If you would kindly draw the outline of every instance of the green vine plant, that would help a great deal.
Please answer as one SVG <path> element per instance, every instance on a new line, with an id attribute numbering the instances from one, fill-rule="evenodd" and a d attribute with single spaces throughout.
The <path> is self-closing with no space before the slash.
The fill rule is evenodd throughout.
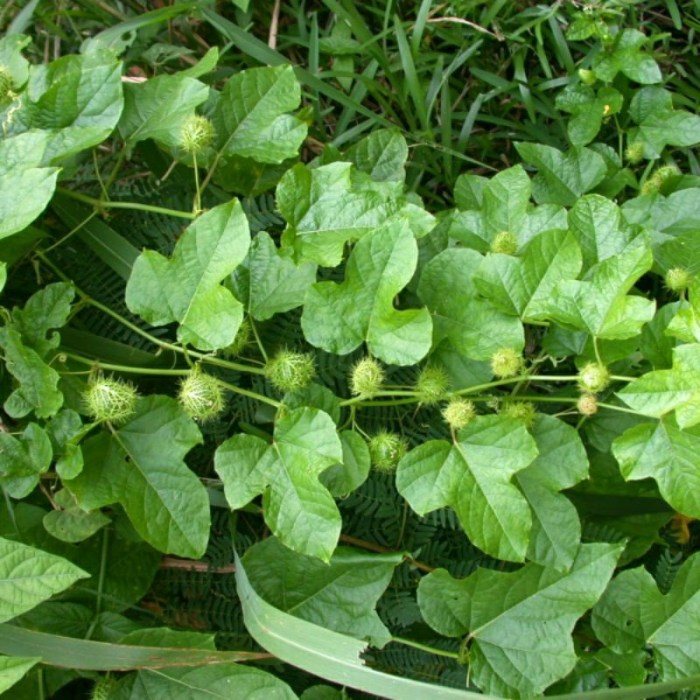
<path id="1" fill-rule="evenodd" d="M 298 697 L 268 666 L 241 663 L 277 657 L 325 678 L 388 697 L 468 697 L 472 693 L 518 698 L 612 687 L 638 698 L 653 694 L 653 679 L 670 691 L 700 681 L 700 555 L 663 556 L 656 581 L 643 562 L 671 521 L 700 519 L 700 222 L 698 178 L 684 171 L 681 149 L 700 144 L 700 117 L 676 105 L 644 35 L 584 12 L 571 26 L 571 39 L 600 35 L 598 50 L 560 89 L 555 106 L 566 118 L 567 149 L 530 141 L 515 144 L 521 162 L 491 174 L 467 170 L 455 182 L 452 209 L 430 212 L 404 181 L 410 147 L 399 129 L 377 128 L 344 152 L 332 146 L 313 156 L 305 149 L 309 120 L 299 81 L 289 64 L 217 74 L 217 48 L 183 71 L 125 81 L 120 45 L 109 31 L 85 42 L 81 53 L 34 65 L 25 56 L 30 39 L 14 33 L 0 39 L 1 416 L 0 431 L 0 686 L 42 698 L 81 677 L 93 683 L 95 698 L 182 697 L 227 696 Z M 150 590 L 163 554 L 199 561 L 211 543 L 212 508 L 232 510 L 239 588 L 246 626 L 264 650 L 217 651 L 213 633 L 168 628 L 134 608 Z M 407 674 L 399 696 L 384 673 L 370 668 L 400 649 L 418 659 L 439 657 L 462 688 L 444 677 L 428 689 Z M 356 651 L 352 662 L 323 650 L 344 640 Z M 455 545 L 451 556 L 430 538 L 437 533 Z M 145 171 L 147 183 L 132 184 L 129 177 Z M 597 686 L 582 681 L 594 666 Z M 356 656 L 368 644 L 368 666 Z M 384 523 L 375 537 L 367 523 Z"/>

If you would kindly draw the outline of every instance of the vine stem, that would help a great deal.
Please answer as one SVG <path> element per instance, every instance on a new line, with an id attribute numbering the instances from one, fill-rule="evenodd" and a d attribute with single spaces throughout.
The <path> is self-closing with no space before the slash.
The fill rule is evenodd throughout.
<path id="1" fill-rule="evenodd" d="M 58 186 L 57 191 L 67 197 L 90 205 L 98 210 L 109 209 L 121 209 L 136 210 L 165 215 L 192 220 L 198 215 L 194 213 L 135 202 L 111 201 L 106 201 L 64 188 Z"/>
<path id="2" fill-rule="evenodd" d="M 340 541 L 353 545 L 366 550 L 384 554 L 393 554 L 397 553 L 396 551 L 380 545 L 348 535 L 341 534 Z M 428 573 L 433 572 L 435 568 L 416 560 L 409 556 L 404 554 L 404 558 L 411 564 L 417 568 Z"/>
<path id="3" fill-rule="evenodd" d="M 109 534 L 109 527 L 104 527 L 103 532 L 100 565 L 98 583 L 96 596 L 95 611 L 94 617 L 86 634 L 85 639 L 90 639 L 98 622 L 98 618 L 102 610 L 102 601 L 106 576 L 108 554 Z"/>
<path id="4" fill-rule="evenodd" d="M 392 636 L 391 641 L 400 644 L 411 647 L 433 654 L 450 658 L 457 660 L 460 658 L 458 653 L 430 646 L 411 640 L 400 637 Z"/>

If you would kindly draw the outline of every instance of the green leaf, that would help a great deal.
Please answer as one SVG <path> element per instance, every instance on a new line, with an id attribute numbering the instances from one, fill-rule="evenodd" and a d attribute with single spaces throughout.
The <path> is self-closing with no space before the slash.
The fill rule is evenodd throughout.
<path id="1" fill-rule="evenodd" d="M 119 130 L 127 145 L 127 149 L 131 151 L 136 143 L 149 138 L 176 150 L 180 144 L 180 137 L 184 121 L 194 113 L 196 107 L 206 101 L 210 89 L 196 78 L 179 75 L 161 75 L 139 83 L 126 83 L 124 87 L 124 111 L 119 124 Z"/>
<path id="2" fill-rule="evenodd" d="M 59 282 L 47 285 L 32 295 L 22 309 L 13 309 L 12 316 L 14 328 L 21 333 L 24 345 L 35 350 L 39 355 L 44 356 L 50 351 L 57 348 L 61 339 L 58 333 L 48 334 L 53 329 L 60 328 L 66 324 L 71 311 L 71 306 L 75 293 L 71 284 L 64 282 Z"/>
<path id="3" fill-rule="evenodd" d="M 684 110 L 673 109 L 672 93 L 660 87 L 648 87 L 636 92 L 630 104 L 629 112 L 637 127 L 630 130 L 628 137 L 628 143 L 641 142 L 644 146 L 644 157 L 651 159 L 658 158 L 667 145 L 682 147 L 688 147 L 700 143 L 700 116 Z"/>
<path id="4" fill-rule="evenodd" d="M 8 494 L 18 499 L 23 498 L 30 494 L 38 484 L 41 475 L 49 469 L 52 458 L 52 448 L 50 440 L 44 429 L 35 423 L 29 423 L 19 439 L 6 432 L 0 432 L 0 479 Z"/>
<path id="5" fill-rule="evenodd" d="M 593 67 L 598 78 L 606 82 L 611 82 L 620 71 L 632 80 L 642 84 L 650 84 L 662 82 L 662 75 L 659 67 L 654 58 L 641 50 L 651 39 L 636 29 L 623 29 L 620 35 L 615 36 L 615 41 L 599 53 Z"/>
<path id="6" fill-rule="evenodd" d="M 575 146 L 584 146 L 593 141 L 599 132 L 605 118 L 620 112 L 623 104 L 623 95 L 613 88 L 603 87 L 597 92 L 590 87 L 579 83 L 571 83 L 556 97 L 555 104 L 558 109 L 568 112 L 573 115 L 568 121 L 567 130 L 571 143 Z"/>
<path id="7" fill-rule="evenodd" d="M 542 693 L 549 685 L 568 674 L 574 668 L 577 659 L 571 635 L 576 622 L 600 597 L 613 573 L 622 545 L 582 544 L 571 569 L 565 573 L 530 563 L 515 572 L 507 573 L 481 568 L 465 579 L 457 580 L 442 568 L 421 579 L 418 591 L 418 601 L 427 623 L 441 634 L 454 637 L 468 635 L 471 680 L 485 692 L 508 697 L 530 697 Z"/>
<path id="8" fill-rule="evenodd" d="M 247 254 L 250 242 L 247 220 L 240 204 L 236 199 L 205 212 L 186 228 L 176 245 L 171 257 L 167 258 L 155 251 L 147 250 L 141 254 L 134 265 L 126 290 L 126 301 L 128 308 L 152 325 L 163 325 L 175 321 L 179 322 L 178 339 L 184 343 L 189 343 L 202 350 L 212 350 L 226 347 L 232 343 L 243 318 L 243 306 L 220 282 L 240 264 Z"/>
<path id="9" fill-rule="evenodd" d="M 331 493 L 334 497 L 339 498 L 345 497 L 364 483 L 369 476 L 371 464 L 368 445 L 358 433 L 348 430 L 339 433 L 343 452 L 343 458 L 342 462 L 331 467 L 320 475 L 321 482 Z"/>
<path id="10" fill-rule="evenodd" d="M 164 396 L 150 396 L 139 400 L 135 416 L 117 430 L 102 433 L 86 441 L 83 446 L 85 466 L 79 477 L 65 482 L 84 510 L 92 510 L 117 502 L 121 503 L 135 528 L 145 540 L 161 551 L 198 559 L 206 549 L 210 525 L 209 502 L 206 489 L 183 461 L 185 454 L 201 440 L 200 430 L 175 400 Z"/>
<path id="11" fill-rule="evenodd" d="M 49 367 L 35 351 L 25 346 L 19 333 L 11 327 L 0 328 L 0 346 L 5 352 L 5 361 L 7 370 L 20 384 L 5 401 L 4 408 L 9 415 L 15 418 L 24 417 L 33 410 L 38 418 L 45 418 L 55 414 L 63 405 L 63 394 L 56 388 L 61 377 L 53 368 Z"/>
<path id="12" fill-rule="evenodd" d="M 434 257 L 425 267 L 422 273 L 417 293 L 433 315 L 434 335 L 434 346 L 447 338 L 452 346 L 463 356 L 475 360 L 489 360 L 493 353 L 507 346 L 520 351 L 524 346 L 523 328 L 519 320 L 501 312 L 495 304 L 478 296 L 475 280 L 477 272 L 484 258 L 476 251 L 458 248 L 451 248 Z"/>
<path id="13" fill-rule="evenodd" d="M 614 579 L 593 611 L 592 623 L 597 637 L 618 653 L 635 652 L 644 647 L 651 647 L 654 657 L 655 667 L 662 681 L 681 679 L 700 674 L 700 611 L 700 555 L 696 553 L 687 559 L 677 573 L 670 591 L 665 596 L 660 592 L 651 574 L 641 567 L 622 572 Z"/>
<path id="14" fill-rule="evenodd" d="M 3 290 L 7 280 L 7 267 L 4 262 L 0 262 L 0 292 Z"/>
<path id="15" fill-rule="evenodd" d="M 568 214 L 569 229 L 575 236 L 581 247 L 585 269 L 623 252 L 636 235 L 630 227 L 623 224 L 620 210 L 614 201 L 597 194 L 591 194 L 580 197 Z"/>
<path id="16" fill-rule="evenodd" d="M 82 437 L 83 423 L 78 413 L 70 409 L 64 409 L 48 422 L 48 429 L 56 461 L 55 471 L 63 479 L 75 478 L 83 468 L 83 459 L 82 450 L 78 442 Z"/>
<path id="17" fill-rule="evenodd" d="M 268 656 L 254 652 L 234 651 L 211 651 L 207 649 L 142 646 L 108 643 L 78 639 L 26 629 L 10 624 L 2 624 L 0 628 L 0 652 L 20 655 L 39 654 L 42 658 L 42 663 L 51 666 L 89 671 L 125 671 L 135 669 L 161 669 L 193 665 L 201 665 L 206 668 L 219 663 L 223 669 L 228 664 L 240 661 L 252 661 Z"/>
<path id="18" fill-rule="evenodd" d="M 423 700 L 427 697 L 437 700 L 444 700 L 452 698 L 491 700 L 498 700 L 494 697 L 454 688 L 425 683 L 401 676 L 391 675 L 374 670 L 362 661 L 361 654 L 365 649 L 366 643 L 354 638 L 298 618 L 277 609 L 262 598 L 250 584 L 243 564 L 236 555 L 236 583 L 243 610 L 244 623 L 254 640 L 276 657 L 307 672 L 336 683 L 393 700 Z"/>
<path id="19" fill-rule="evenodd" d="M 588 148 L 573 148 L 565 153 L 555 148 L 543 144 L 527 143 L 517 143 L 516 148 L 521 157 L 528 163 L 536 167 L 540 171 L 533 181 L 533 196 L 539 204 L 552 203 L 564 206 L 573 206 L 582 195 L 591 190 L 605 178 L 608 169 L 602 156 Z"/>
<path id="20" fill-rule="evenodd" d="M 238 296 L 244 303 L 250 314 L 257 320 L 267 320 L 277 313 L 285 312 L 302 305 L 306 294 L 311 285 L 316 279 L 316 264 L 308 262 L 296 263 L 292 258 L 277 249 L 270 235 L 263 231 L 253 237 L 247 257 L 234 273 L 234 287 Z"/>
<path id="21" fill-rule="evenodd" d="M 12 170 L 8 173 L 0 174 L 0 240 L 24 229 L 42 213 L 48 204 L 54 192 L 59 171 L 59 168 L 28 168 Z"/>
<path id="22" fill-rule="evenodd" d="M 633 337 L 639 333 L 642 326 L 654 317 L 655 303 L 640 296 L 626 295 L 640 276 L 650 269 L 652 262 L 651 250 L 645 237 L 639 235 L 617 255 L 604 260 L 593 267 L 584 281 L 571 280 L 560 282 L 552 292 L 547 317 L 569 328 L 585 331 L 598 338 L 609 339 L 623 339 Z"/>
<path id="23" fill-rule="evenodd" d="M 100 511 L 84 511 L 76 503 L 73 497 L 68 490 L 64 489 L 55 493 L 54 500 L 55 504 L 61 507 L 61 510 L 52 510 L 43 517 L 43 524 L 49 534 L 64 542 L 73 543 L 82 542 L 90 537 L 103 527 L 110 523 L 110 519 Z"/>
<path id="24" fill-rule="evenodd" d="M 129 632 L 120 639 L 120 644 L 125 644 L 137 646 L 168 647 L 178 647 L 216 651 L 215 634 L 178 630 L 174 630 L 167 627 L 153 627 L 155 628 L 140 629 Z"/>
<path id="25" fill-rule="evenodd" d="M 612 443 L 612 451 L 620 466 L 621 473 L 626 480 L 638 480 L 652 477 L 657 483 L 662 497 L 677 511 L 689 517 L 700 518 L 700 474 L 698 470 L 698 454 L 700 454 L 700 435 L 695 431 L 682 431 L 669 419 L 663 419 L 656 423 L 645 423 L 629 429 Z"/>
<path id="26" fill-rule="evenodd" d="M 679 345 L 673 349 L 673 368 L 648 372 L 630 383 L 617 394 L 627 405 L 643 415 L 654 417 L 660 417 L 676 409 L 676 418 L 681 428 L 690 427 L 700 422 L 700 343 Z"/>
<path id="27" fill-rule="evenodd" d="M 530 203 L 532 188 L 530 179 L 520 164 L 502 171 L 489 180 L 481 179 L 460 180 L 463 186 L 455 190 L 455 196 L 461 201 L 460 208 L 468 210 L 457 214 L 449 231 L 450 236 L 481 252 L 487 252 L 498 234 L 508 232 L 516 238 L 519 250 L 542 231 L 557 228 L 565 228 L 566 222 L 564 211 L 560 207 L 549 205 L 533 208 Z"/>
<path id="28" fill-rule="evenodd" d="M 306 137 L 308 127 L 299 118 L 287 113 L 300 107 L 301 89 L 290 66 L 255 68 L 242 71 L 229 78 L 216 103 L 212 117 L 217 136 L 216 146 L 219 156 L 234 156 L 251 158 L 259 163 L 278 163 L 297 156 L 300 147 Z"/>
<path id="29" fill-rule="evenodd" d="M 0 657 L 0 693 L 4 693 L 8 689 L 20 680 L 30 670 L 41 661 L 41 657 L 18 657 L 13 655 L 9 657 L 5 656 Z"/>
<path id="30" fill-rule="evenodd" d="M 301 321 L 303 331 L 308 342 L 329 352 L 342 355 L 349 353 L 365 342 L 373 355 L 389 364 L 408 365 L 417 363 L 429 352 L 432 338 L 432 323 L 427 309 L 396 310 L 393 305 L 394 299 L 410 281 L 417 264 L 418 252 L 415 239 L 405 223 L 397 222 L 385 226 L 360 240 L 351 252 L 345 271 L 345 279 L 343 283 L 323 282 L 314 284 L 307 295 Z"/>
<path id="31" fill-rule="evenodd" d="M 399 462 L 396 478 L 397 489 L 416 513 L 423 515 L 443 506 L 451 506 L 455 511 L 463 528 L 474 545 L 493 557 L 510 561 L 524 561 L 528 546 L 532 520 L 527 502 L 516 486 L 511 482 L 514 475 L 527 467 L 538 456 L 536 444 L 522 424 L 515 420 L 499 416 L 485 416 L 477 418 L 458 434 L 458 441 L 452 445 L 445 441 L 429 441 L 413 449 Z"/>
<path id="32" fill-rule="evenodd" d="M 247 550 L 243 562 L 252 585 L 267 602 L 279 609 L 325 628 L 369 641 L 373 646 L 382 647 L 391 640 L 391 633 L 382 622 L 375 610 L 376 603 L 388 586 L 395 568 L 404 559 L 401 553 L 377 555 L 342 547 L 336 549 L 328 565 L 311 557 L 299 555 L 286 548 L 275 538 L 269 538 Z"/>
<path id="33" fill-rule="evenodd" d="M 374 181 L 396 181 L 403 182 L 405 178 L 405 167 L 408 156 L 408 146 L 404 137 L 398 129 L 379 129 L 361 140 L 344 154 L 355 164 L 358 169 L 369 174 Z"/>
<path id="34" fill-rule="evenodd" d="M 551 295 L 556 285 L 562 280 L 575 279 L 581 269 L 581 252 L 574 236 L 567 231 L 551 230 L 541 234 L 530 241 L 519 257 L 501 254 L 489 254 L 482 261 L 474 279 L 476 289 L 503 313 L 516 315 L 524 321 L 543 315 L 548 307 Z"/>
<path id="35" fill-rule="evenodd" d="M 236 435 L 224 442 L 217 450 L 215 457 L 215 469 L 224 483 L 226 499 L 232 509 L 241 508 L 257 495 L 264 493 L 263 505 L 266 523 L 283 544 L 300 553 L 329 561 L 340 535 L 341 518 L 333 498 L 319 480 L 319 475 L 329 467 L 343 459 L 342 447 L 331 418 L 325 412 L 311 408 L 300 408 L 288 411 L 276 420 L 273 444 L 269 445 L 260 438 L 247 435 Z"/>
<path id="36" fill-rule="evenodd" d="M 572 566 L 581 538 L 581 527 L 576 507 L 560 491 L 573 486 L 588 476 L 588 460 L 584 446 L 576 430 L 559 419 L 539 413 L 532 430 L 539 454 L 533 463 L 516 475 L 516 481 L 531 507 L 533 524 L 527 555 L 530 561 L 559 570 L 567 570 Z"/>
<path id="37" fill-rule="evenodd" d="M 312 169 L 300 164 L 287 171 L 280 181 L 276 191 L 277 208 L 288 223 L 283 236 L 283 247 L 292 248 L 301 259 L 311 260 L 323 266 L 336 266 L 342 261 L 345 243 L 360 239 L 394 218 L 406 220 L 417 237 L 424 235 L 434 226 L 434 218 L 422 209 L 405 201 L 400 182 L 374 182 L 367 174 L 359 172 L 349 163 L 338 162 Z"/>
<path id="38" fill-rule="evenodd" d="M 41 602 L 66 589 L 78 580 L 87 577 L 86 572 L 62 558 L 16 542 L 0 538 L 0 622 L 5 622 L 33 608 Z"/>
<path id="39" fill-rule="evenodd" d="M 22 55 L 22 49 L 31 44 L 31 38 L 18 33 L 13 33 L 10 27 L 10 32 L 0 38 L 0 64 L 6 67 L 12 76 L 13 82 L 13 87 L 17 89 L 23 86 L 27 82 L 29 71 L 29 63 Z"/>
<path id="40" fill-rule="evenodd" d="M 223 664 L 216 666 L 204 666 L 197 668 L 172 668 L 165 670 L 156 670 L 152 669 L 139 671 L 128 696 L 129 700 L 163 699 L 185 697 L 189 700 L 228 700 L 233 697 L 247 698 L 258 697 L 272 698 L 282 700 L 295 700 L 297 696 L 288 685 L 271 674 L 257 669 L 238 664 Z"/>

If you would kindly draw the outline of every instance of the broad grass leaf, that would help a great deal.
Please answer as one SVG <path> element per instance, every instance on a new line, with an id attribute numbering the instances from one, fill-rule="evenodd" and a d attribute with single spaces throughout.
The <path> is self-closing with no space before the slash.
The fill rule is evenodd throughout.
<path id="1" fill-rule="evenodd" d="M 413 235 L 405 223 L 396 222 L 387 225 L 366 236 L 356 244 L 349 258 L 345 271 L 345 279 L 341 284 L 322 282 L 314 284 L 307 295 L 301 321 L 305 337 L 313 345 L 335 354 L 346 355 L 365 342 L 371 354 L 389 364 L 402 365 L 415 364 L 428 354 L 432 340 L 432 324 L 428 309 L 395 310 L 394 299 L 410 281 L 417 264 L 418 248 Z"/>
<path id="2" fill-rule="evenodd" d="M 297 552 L 329 561 L 340 535 L 341 517 L 332 496 L 319 480 L 320 473 L 343 459 L 343 452 L 333 419 L 320 409 L 302 407 L 285 412 L 276 422 L 273 442 L 270 446 L 260 438 L 248 435 L 236 435 L 224 442 L 216 451 L 214 468 L 224 483 L 226 499 L 232 509 L 241 508 L 257 495 L 264 494 L 263 503 L 266 523 L 283 544 Z"/>
<path id="3" fill-rule="evenodd" d="M 155 251 L 145 250 L 135 262 L 126 289 L 126 303 L 129 309 L 153 325 L 162 325 L 178 321 L 178 340 L 204 350 L 211 350 L 226 347 L 232 343 L 243 318 L 243 306 L 221 282 L 233 272 L 246 256 L 250 243 L 248 223 L 240 203 L 235 199 L 205 212 L 186 228 L 177 243 L 171 257 L 167 258 Z"/>
<path id="4" fill-rule="evenodd" d="M 344 547 L 337 548 L 328 564 L 315 558 L 301 555 L 290 550 L 274 538 L 269 538 L 247 550 L 242 560 L 251 584 L 266 601 L 279 609 L 328 629 L 368 641 L 374 646 L 383 647 L 391 638 L 391 633 L 381 621 L 375 609 L 378 600 L 389 584 L 396 567 L 403 559 L 402 553 L 372 554 Z"/>
<path id="5" fill-rule="evenodd" d="M 413 449 L 399 462 L 396 478 L 397 489 L 420 516 L 445 506 L 451 506 L 455 511 L 462 526 L 473 544 L 491 556 L 510 561 L 524 561 L 528 547 L 532 522 L 530 509 L 524 496 L 512 482 L 513 476 L 530 465 L 538 455 L 536 444 L 522 424 L 515 420 L 499 416 L 483 416 L 477 418 L 459 433 L 454 444 L 439 440 L 429 441 Z"/>
<path id="6" fill-rule="evenodd" d="M 485 692 L 507 697 L 523 698 L 538 695 L 554 682 L 566 676 L 575 666 L 577 659 L 571 634 L 578 619 L 598 601 L 613 573 L 623 545 L 595 543 L 581 545 L 570 571 L 558 571 L 531 562 L 512 574 L 481 568 L 465 579 L 456 580 L 445 569 L 439 569 L 422 579 L 418 591 L 418 601 L 425 619 L 431 627 L 443 635 L 456 637 L 466 635 L 469 643 L 470 676 L 473 682 Z"/>

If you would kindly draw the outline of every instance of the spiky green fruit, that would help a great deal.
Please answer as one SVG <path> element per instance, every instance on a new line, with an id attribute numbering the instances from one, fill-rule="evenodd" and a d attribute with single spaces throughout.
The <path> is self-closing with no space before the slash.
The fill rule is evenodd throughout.
<path id="1" fill-rule="evenodd" d="M 442 415 L 447 424 L 454 430 L 462 429 L 472 421 L 476 415 L 476 410 L 473 402 L 462 398 L 452 398 L 442 411 Z"/>
<path id="2" fill-rule="evenodd" d="M 665 285 L 669 290 L 678 294 L 682 293 L 689 287 L 693 277 L 691 273 L 687 269 L 679 267 L 675 267 L 668 270 L 665 276 Z"/>
<path id="3" fill-rule="evenodd" d="M 386 472 L 394 472 L 397 466 L 402 457 L 406 454 L 408 447 L 406 440 L 397 434 L 385 431 L 382 431 L 370 439 L 369 444 L 370 459 L 373 466 L 376 470 Z"/>
<path id="4" fill-rule="evenodd" d="M 577 408 L 580 413 L 585 416 L 591 416 L 598 412 L 598 402 L 596 396 L 593 394 L 582 394 L 579 398 L 577 404 Z"/>
<path id="5" fill-rule="evenodd" d="M 491 358 L 490 364 L 493 374 L 497 377 L 502 379 L 513 377 L 520 373 L 523 367 L 523 359 L 520 353 L 512 348 L 501 348 L 494 353 Z"/>
<path id="6" fill-rule="evenodd" d="M 283 349 L 267 362 L 265 369 L 265 375 L 274 386 L 282 392 L 290 392 L 302 390 L 312 381 L 316 373 L 313 355 L 306 353 L 300 353 L 287 349 Z"/>
<path id="7" fill-rule="evenodd" d="M 213 419 L 223 411 L 225 404 L 223 387 L 216 378 L 204 372 L 197 366 L 182 380 L 178 394 L 178 401 L 188 415 L 200 422 L 205 422 Z"/>
<path id="8" fill-rule="evenodd" d="M 211 145 L 215 136 L 215 130 L 213 125 L 209 119 L 200 115 L 192 115 L 183 122 L 180 134 L 180 146 L 187 152 L 193 154 L 198 154 Z"/>
<path id="9" fill-rule="evenodd" d="M 385 374 L 383 368 L 374 358 L 367 356 L 358 361 L 354 366 L 351 372 L 350 379 L 350 391 L 355 396 L 366 398 L 370 398 L 380 391 L 381 387 L 385 380 Z"/>
<path id="10" fill-rule="evenodd" d="M 523 401 L 508 401 L 501 406 L 500 414 L 506 417 L 512 418 L 520 421 L 528 427 L 532 426 L 535 420 L 537 411 L 534 403 Z"/>
<path id="11" fill-rule="evenodd" d="M 446 371 L 442 367 L 429 365 L 422 369 L 417 379 L 415 388 L 418 395 L 419 403 L 427 405 L 434 405 L 442 400 L 449 387 L 449 378 Z"/>
<path id="12" fill-rule="evenodd" d="M 96 421 L 101 422 L 122 423 L 134 414 L 138 395 L 136 387 L 132 384 L 113 377 L 99 376 L 89 384 L 82 396 L 86 412 L 90 416 Z"/>
<path id="13" fill-rule="evenodd" d="M 578 382 L 579 386 L 584 393 L 590 393 L 595 394 L 605 389 L 610 384 L 610 373 L 606 367 L 597 363 L 591 362 L 583 366 L 578 374 Z"/>
<path id="14" fill-rule="evenodd" d="M 490 249 L 492 253 L 498 253 L 508 255 L 515 255 L 518 248 L 518 241 L 516 235 L 509 231 L 500 231 L 495 236 L 491 244 Z"/>

